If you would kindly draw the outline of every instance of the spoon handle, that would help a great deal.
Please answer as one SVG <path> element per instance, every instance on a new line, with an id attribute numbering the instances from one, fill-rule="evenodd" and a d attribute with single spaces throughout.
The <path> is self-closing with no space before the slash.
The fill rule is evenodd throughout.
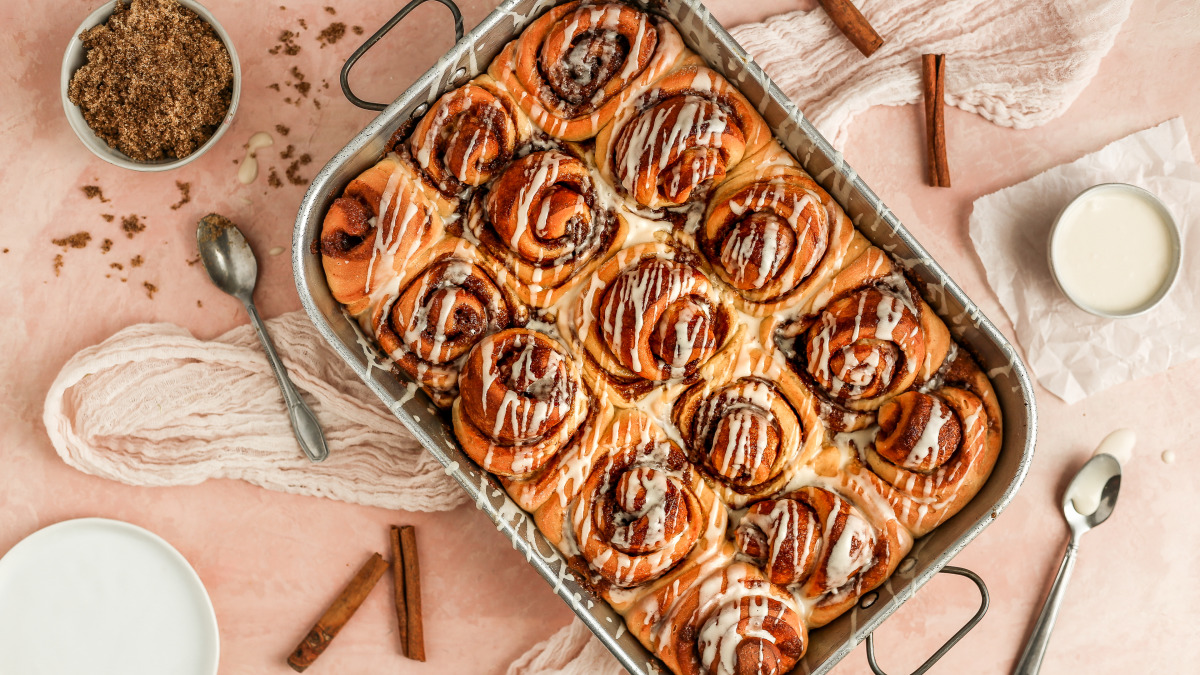
<path id="1" fill-rule="evenodd" d="M 280 359 L 252 300 L 245 300 L 244 305 L 259 338 L 283 396 L 296 439 L 305 455 L 313 462 L 321 462 L 327 458 L 329 451 L 321 428 L 315 416 L 302 399 L 288 375 L 285 367 Z"/>
<path id="2" fill-rule="evenodd" d="M 1078 549 L 1078 541 L 1073 535 L 1069 542 L 1058 572 L 1049 594 L 1045 601 L 1023 653 L 1014 670 L 1014 675 L 1035 675 L 1039 672 L 1066 589 L 1067 583 L 1075 565 Z"/>

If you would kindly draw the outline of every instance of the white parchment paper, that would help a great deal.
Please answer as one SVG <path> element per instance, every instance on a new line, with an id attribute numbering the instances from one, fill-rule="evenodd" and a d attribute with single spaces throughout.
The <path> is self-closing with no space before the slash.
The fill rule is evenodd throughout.
<path id="1" fill-rule="evenodd" d="M 1200 168 L 1196 164 L 1182 119 L 1176 118 L 1157 126 L 1128 136 L 1074 162 L 1051 169 L 1027 181 L 980 198 L 974 204 L 969 223 L 970 236 L 986 269 L 987 277 L 1010 319 L 1037 379 L 1046 389 L 1070 403 L 1131 379 L 1154 374 L 1188 360 L 1200 358 L 1200 266 L 1194 257 L 1200 252 L 1200 227 L 1193 222 L 1200 216 Z M 1125 319 L 1102 319 L 1077 308 L 1056 288 L 1047 260 L 1048 233 L 1056 215 L 1076 194 L 1093 185 L 1108 182 L 1130 183 L 1146 189 L 1164 201 L 1182 232 L 1183 260 L 1177 284 L 1163 302 L 1147 314 Z"/>

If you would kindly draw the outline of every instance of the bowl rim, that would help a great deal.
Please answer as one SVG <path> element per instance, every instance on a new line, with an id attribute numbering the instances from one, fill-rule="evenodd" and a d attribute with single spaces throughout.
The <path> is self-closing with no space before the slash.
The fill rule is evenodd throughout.
<path id="1" fill-rule="evenodd" d="M 112 14 L 118 2 L 128 2 L 128 0 L 110 0 L 90 13 L 72 34 L 65 50 L 60 72 L 60 95 L 63 108 L 69 125 L 82 144 L 98 157 L 116 166 L 143 172 L 159 172 L 181 167 L 197 159 L 213 147 L 225 133 L 231 124 L 239 104 L 242 78 L 239 59 L 231 37 L 208 9 L 194 0 L 176 0 L 182 5 L 193 11 L 213 28 L 229 54 L 233 69 L 232 93 L 229 107 L 223 119 L 209 139 L 188 156 L 171 160 L 157 160 L 149 162 L 141 162 L 110 146 L 96 135 L 84 118 L 78 106 L 70 101 L 68 93 L 70 81 L 77 69 L 86 63 L 86 53 L 79 37 L 83 32 L 106 21 Z"/>
<path id="2" fill-rule="evenodd" d="M 1182 268 L 1183 240 L 1177 221 L 1164 202 L 1152 192 L 1134 184 L 1119 182 L 1106 182 L 1094 185 L 1078 193 L 1057 214 L 1049 231 L 1047 243 L 1047 258 L 1052 278 L 1060 291 L 1078 308 L 1096 316 L 1113 319 L 1123 319 L 1142 315 L 1154 309 L 1167 297 L 1177 282 Z M 1126 312 L 1109 312 L 1090 305 L 1071 292 L 1060 278 L 1055 262 L 1056 241 L 1060 223 L 1066 215 L 1095 193 L 1105 191 L 1121 191 L 1132 194 L 1146 201 L 1158 212 L 1168 226 L 1173 254 L 1167 278 L 1154 295 L 1144 303 Z"/>

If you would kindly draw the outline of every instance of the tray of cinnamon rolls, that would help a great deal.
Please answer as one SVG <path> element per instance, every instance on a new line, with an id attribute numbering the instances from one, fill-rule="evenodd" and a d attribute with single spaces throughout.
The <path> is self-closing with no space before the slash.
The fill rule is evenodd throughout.
<path id="1" fill-rule="evenodd" d="M 506 0 L 326 165 L 309 189 L 297 219 L 293 261 L 303 305 L 326 338 L 631 673 L 824 673 L 861 641 L 997 516 L 1016 492 L 1032 457 L 1036 415 L 1029 379 L 1014 349 L 698 1 Z"/>

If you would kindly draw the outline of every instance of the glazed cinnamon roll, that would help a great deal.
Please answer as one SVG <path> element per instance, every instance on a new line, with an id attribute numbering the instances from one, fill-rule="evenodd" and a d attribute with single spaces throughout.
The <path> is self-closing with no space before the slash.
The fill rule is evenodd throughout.
<path id="1" fill-rule="evenodd" d="M 546 307 L 554 303 L 577 282 L 597 266 L 623 243 L 626 229 L 624 218 L 601 205 L 592 178 L 584 161 L 558 150 L 551 149 L 531 153 L 507 166 L 485 192 L 475 193 L 470 210 L 468 226 L 488 253 L 504 264 L 511 274 L 514 287 L 522 301 L 537 307 Z"/>
<path id="2" fill-rule="evenodd" d="M 692 264 L 685 252 L 664 244 L 641 244 L 619 252 L 596 270 L 589 285 L 583 288 L 573 310 L 573 319 L 563 333 L 574 336 L 576 348 L 584 359 L 584 371 L 596 390 L 606 390 L 615 405 L 631 406 L 658 384 L 669 381 L 687 382 L 703 364 L 720 351 L 729 354 L 735 330 L 731 308 L 721 299 L 705 275 Z"/>
<path id="3" fill-rule="evenodd" d="M 693 585 L 652 629 L 643 633 L 649 646 L 657 652 L 667 666 L 680 675 L 784 675 L 792 670 L 808 648 L 808 631 L 792 598 L 767 582 L 755 568 L 745 563 L 733 563 Z"/>
<path id="4" fill-rule="evenodd" d="M 570 508 L 569 519 L 574 545 L 589 571 L 603 579 L 601 588 L 626 589 L 644 585 L 666 574 L 697 550 L 719 546 L 725 530 L 725 510 L 688 461 L 685 453 L 643 414 L 632 411 L 621 411 L 601 443 L 598 458 Z"/>
<path id="5" fill-rule="evenodd" d="M 685 54 L 682 38 L 668 21 L 621 3 L 575 1 L 556 7 L 535 21 L 492 62 L 489 72 L 510 91 L 520 106 L 536 124 L 552 136 L 563 140 L 576 141 L 591 138 L 612 119 L 619 107 L 633 94 L 670 70 Z"/>
<path id="6" fill-rule="evenodd" d="M 654 209 L 680 205 L 703 197 L 711 186 L 719 185 L 736 165 L 765 147 L 772 140 L 769 128 L 741 94 L 721 76 L 707 67 L 690 65 L 670 73 L 630 103 L 612 124 L 599 133 L 596 143 L 596 161 L 604 178 L 640 205 Z"/>
<path id="7" fill-rule="evenodd" d="M 725 503 L 737 508 L 777 492 L 788 480 L 801 459 L 816 452 L 823 438 L 823 431 L 811 396 L 801 387 L 792 386 L 793 380 L 781 378 L 782 368 L 766 354 L 752 349 L 739 362 L 732 376 L 706 378 L 684 391 L 675 402 L 671 414 L 672 422 L 679 432 L 690 459 L 707 478 Z"/>
<path id="8" fill-rule="evenodd" d="M 991 385 L 970 356 L 957 349 L 940 375 L 942 385 L 927 392 L 909 390 L 885 403 L 878 412 L 879 434 L 863 451 L 867 466 L 881 481 L 881 492 L 892 504 L 900 521 L 919 538 L 960 510 L 984 485 L 995 463 L 1003 440 L 999 407 Z"/>
<path id="9" fill-rule="evenodd" d="M 864 428 L 874 421 L 874 412 L 894 396 L 929 379 L 942 364 L 950 345 L 949 331 L 917 293 L 915 288 L 880 249 L 871 248 L 836 277 L 817 299 L 824 304 L 816 315 L 783 329 L 783 334 L 797 334 L 794 346 L 798 374 L 820 400 L 821 417 L 834 432 Z"/>
<path id="10" fill-rule="evenodd" d="M 414 258 L 443 235 L 442 220 L 414 182 L 399 166 L 394 156 L 389 156 L 351 181 L 330 207 L 324 219 L 319 243 L 324 271 L 334 298 L 346 306 L 351 315 L 358 316 L 369 310 L 373 297 L 389 280 L 402 273 Z"/>
<path id="11" fill-rule="evenodd" d="M 738 524 L 735 534 L 738 551 L 762 569 L 773 583 L 786 587 L 812 609 L 807 624 L 813 628 L 824 625 L 854 604 L 859 597 L 882 583 L 911 548 L 912 537 L 893 517 L 851 502 L 847 494 L 820 487 L 807 486 L 773 499 L 754 504 Z"/>
<path id="12" fill-rule="evenodd" d="M 465 85 L 444 94 L 417 124 L 408 138 L 398 149 L 407 166 L 432 189 L 443 215 L 454 211 L 465 190 L 481 185 L 490 179 L 513 159 L 520 144 L 529 139 L 531 132 L 529 121 L 507 93 L 490 76 L 482 75 Z"/>
<path id="13" fill-rule="evenodd" d="M 506 288 L 496 282 L 494 274 L 471 245 L 463 240 L 448 239 L 437 245 L 420 271 L 413 273 L 394 295 L 390 295 L 376 308 L 371 325 L 379 344 L 395 363 L 396 368 L 424 387 L 438 407 L 449 407 L 458 391 L 457 379 L 461 360 L 473 346 L 486 336 L 511 326 L 525 324 L 529 313 Z"/>
<path id="14" fill-rule="evenodd" d="M 847 263 L 859 255 L 869 244 L 856 230 L 840 206 L 777 146 L 772 147 L 782 157 L 774 163 L 755 160 L 744 162 L 715 192 L 709 202 L 703 226 L 697 234 L 697 244 L 719 278 L 735 290 L 737 307 L 750 314 L 764 316 L 795 305 L 811 295 Z"/>

